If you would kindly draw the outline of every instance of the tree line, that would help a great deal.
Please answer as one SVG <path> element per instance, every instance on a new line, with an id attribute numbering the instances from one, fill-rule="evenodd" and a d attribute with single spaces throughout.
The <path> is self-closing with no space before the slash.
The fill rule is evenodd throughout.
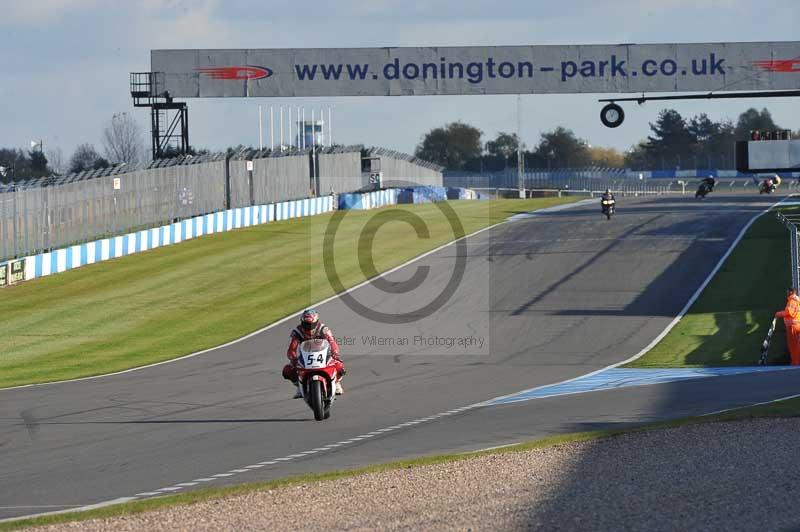
<path id="1" fill-rule="evenodd" d="M 751 130 L 782 130 L 774 121 L 768 109 L 751 108 L 740 114 L 736 122 L 726 119 L 715 123 L 704 113 L 686 119 L 673 109 L 663 109 L 655 122 L 648 124 L 652 133 L 625 152 L 612 148 L 594 146 L 585 140 L 577 137 L 572 130 L 562 127 L 541 134 L 535 146 L 530 149 L 522 143 L 523 167 L 541 169 L 598 167 L 638 169 L 721 168 L 735 168 L 734 146 L 736 140 L 749 140 Z M 416 156 L 444 166 L 447 170 L 486 171 L 498 171 L 517 167 L 517 151 L 521 141 L 515 133 L 500 132 L 495 138 L 484 143 L 482 130 L 461 122 L 454 122 L 431 130 L 423 136 L 415 151 Z M 800 138 L 799 130 L 792 137 Z"/>
<path id="2" fill-rule="evenodd" d="M 104 127 L 102 133 L 102 154 L 90 143 L 79 144 L 69 158 L 65 158 L 60 148 L 42 150 L 42 144 L 29 150 L 13 148 L 0 148 L 0 181 L 5 183 L 20 182 L 41 177 L 73 173 L 102 168 L 118 164 L 136 164 L 145 160 L 145 148 L 141 129 L 134 119 L 127 113 L 119 113 L 114 115 Z"/>

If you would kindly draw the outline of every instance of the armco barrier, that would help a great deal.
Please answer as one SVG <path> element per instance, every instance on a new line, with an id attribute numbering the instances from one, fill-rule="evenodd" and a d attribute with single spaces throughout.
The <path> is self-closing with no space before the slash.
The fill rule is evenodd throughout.
<path id="1" fill-rule="evenodd" d="M 73 246 L 33 256 L 25 257 L 25 280 L 37 278 L 95 263 L 185 241 L 197 237 L 265 223 L 325 213 L 334 210 L 333 196 L 317 197 L 264 205 L 236 208 L 191 218 L 172 224 Z"/>
<path id="2" fill-rule="evenodd" d="M 389 205 L 394 205 L 398 203 L 398 189 L 388 189 L 363 193 L 357 193 L 339 194 L 338 208 L 342 210 L 348 210 L 352 209 L 363 210 L 382 207 Z"/>

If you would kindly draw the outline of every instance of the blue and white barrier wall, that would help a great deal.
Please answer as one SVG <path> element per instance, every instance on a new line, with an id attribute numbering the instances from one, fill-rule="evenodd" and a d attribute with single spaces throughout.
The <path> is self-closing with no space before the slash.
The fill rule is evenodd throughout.
<path id="1" fill-rule="evenodd" d="M 389 205 L 416 203 L 425 203 L 450 199 L 479 199 L 478 193 L 471 189 L 454 187 L 422 186 L 400 189 L 391 189 L 362 193 L 355 193 L 339 194 L 338 207 L 341 211 L 350 209 L 363 210 L 377 208 Z"/>
<path id="2" fill-rule="evenodd" d="M 284 202 L 273 204 L 236 208 L 200 216 L 163 226 L 68 247 L 50 252 L 24 258 L 25 270 L 24 280 L 37 278 L 95 263 L 173 244 L 201 236 L 223 232 L 250 226 L 325 213 L 334 211 L 333 196 L 326 196 Z"/>
<path id="3" fill-rule="evenodd" d="M 389 205 L 394 205 L 398 203 L 398 189 L 387 189 L 372 192 L 339 194 L 338 199 L 338 208 L 342 210 L 347 210 L 352 209 L 363 210 L 377 208 Z"/>
<path id="4" fill-rule="evenodd" d="M 398 202 L 411 204 L 428 203 L 448 200 L 447 192 L 447 188 L 438 186 L 421 186 L 419 187 L 410 187 L 401 190 L 398 198 Z"/>

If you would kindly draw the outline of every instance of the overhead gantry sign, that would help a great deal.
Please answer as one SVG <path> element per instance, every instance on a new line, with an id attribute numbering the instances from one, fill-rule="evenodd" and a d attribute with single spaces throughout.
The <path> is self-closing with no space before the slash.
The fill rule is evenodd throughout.
<path id="1" fill-rule="evenodd" d="M 401 96 L 506 94 L 643 93 L 709 92 L 718 95 L 739 91 L 758 93 L 800 91 L 800 41 L 785 42 L 675 43 L 655 44 L 433 47 L 152 50 L 147 92 L 150 97 L 161 98 L 244 97 Z M 614 128 L 625 118 L 621 108 L 609 99 L 601 116 L 605 124 Z"/>
<path id="2" fill-rule="evenodd" d="M 753 43 L 641 44 L 539 46 L 289 49 L 159 50 L 151 51 L 151 69 L 160 76 L 158 89 L 180 98 L 213 97 L 382 96 L 496 94 L 613 93 L 716 91 L 757 91 L 800 89 L 800 42 L 763 42 Z"/>

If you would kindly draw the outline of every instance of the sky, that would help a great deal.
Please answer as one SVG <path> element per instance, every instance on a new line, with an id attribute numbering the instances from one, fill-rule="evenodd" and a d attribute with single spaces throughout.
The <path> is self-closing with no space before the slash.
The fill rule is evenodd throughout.
<path id="1" fill-rule="evenodd" d="M 146 143 L 149 139 L 149 109 L 133 108 L 129 87 L 129 72 L 150 71 L 150 49 L 514 45 L 768 41 L 797 40 L 800 4 L 797 0 L 565 0 L 428 0 L 420 3 L 389 0 L 308 1 L 284 0 L 145 0 L 117 1 L 75 0 L 0 1 L 0 147 L 28 148 L 30 140 L 43 140 L 45 151 L 58 147 L 68 159 L 78 144 L 89 142 L 102 149 L 102 129 L 115 113 L 130 112 L 141 126 Z M 332 109 L 333 138 L 336 143 L 374 145 L 411 153 L 428 130 L 458 120 L 480 128 L 485 143 L 500 131 L 516 131 L 517 96 L 486 96 L 188 99 L 191 145 L 216 150 L 237 144 L 258 145 L 258 107 L 300 106 Z M 563 125 L 592 145 L 613 147 L 624 151 L 646 137 L 661 108 L 672 107 L 688 118 L 704 111 L 714 120 L 735 119 L 748 107 L 767 107 L 780 127 L 800 129 L 800 106 L 795 98 L 746 100 L 701 100 L 624 105 L 626 120 L 618 129 L 607 129 L 600 123 L 598 98 L 610 95 L 523 95 L 521 101 L 521 136 L 526 145 L 535 147 L 542 133 Z"/>

